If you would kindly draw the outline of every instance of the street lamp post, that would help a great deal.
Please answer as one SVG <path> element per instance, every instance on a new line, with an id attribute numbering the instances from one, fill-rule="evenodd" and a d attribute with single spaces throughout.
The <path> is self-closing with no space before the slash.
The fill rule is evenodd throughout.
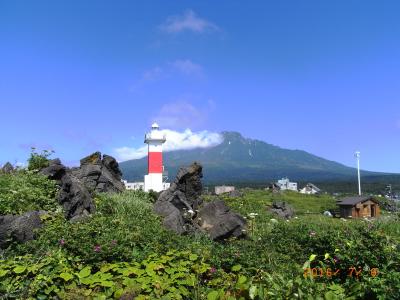
<path id="1" fill-rule="evenodd" d="M 355 155 L 357 161 L 357 165 L 358 179 L 358 192 L 361 197 L 361 190 L 360 173 L 360 153 L 361 152 L 357 151 L 356 150 Z"/>

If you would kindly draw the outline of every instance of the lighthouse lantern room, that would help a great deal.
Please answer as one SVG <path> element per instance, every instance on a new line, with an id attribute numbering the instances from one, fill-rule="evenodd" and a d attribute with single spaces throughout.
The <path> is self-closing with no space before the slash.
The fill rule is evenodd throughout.
<path id="1" fill-rule="evenodd" d="M 144 189 L 146 192 L 151 190 L 159 192 L 165 189 L 165 184 L 163 184 L 163 171 L 164 171 L 162 155 L 162 146 L 166 139 L 165 135 L 160 131 L 157 123 L 153 123 L 151 127 L 151 131 L 145 135 L 144 143 L 148 144 L 148 174 L 144 176 Z"/>

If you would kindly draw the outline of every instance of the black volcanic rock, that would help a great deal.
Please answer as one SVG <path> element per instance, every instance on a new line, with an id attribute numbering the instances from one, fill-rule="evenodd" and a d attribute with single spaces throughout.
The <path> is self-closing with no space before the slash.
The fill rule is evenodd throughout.
<path id="1" fill-rule="evenodd" d="M 15 241 L 23 243 L 24 242 L 34 239 L 36 234 L 35 230 L 42 227 L 42 222 L 40 216 L 46 213 L 45 211 L 31 211 L 21 215 L 6 215 L 0 216 L 0 249 L 6 248 L 10 242 Z"/>
<path id="2" fill-rule="evenodd" d="M 244 219 L 239 215 L 230 211 L 230 209 L 221 201 L 214 201 L 203 206 L 201 201 L 202 185 L 201 181 L 202 175 L 202 166 L 196 163 L 194 163 L 188 167 L 181 167 L 176 178 L 169 189 L 162 192 L 154 205 L 154 211 L 159 215 L 163 217 L 163 225 L 167 228 L 179 234 L 190 233 L 197 231 L 205 232 L 214 240 L 223 240 L 230 237 L 239 237 L 243 235 L 246 223 Z M 197 218 L 195 215 L 198 210 Z"/>
<path id="3" fill-rule="evenodd" d="M 70 169 L 63 165 L 59 159 L 50 160 L 48 166 L 38 171 L 52 180 L 56 181 L 60 188 L 57 197 L 58 202 L 62 205 L 64 212 L 65 218 L 71 221 L 78 221 L 83 219 L 95 212 L 95 204 L 92 195 L 89 191 L 102 192 L 118 192 L 124 190 L 124 186 L 121 180 L 121 173 L 117 162 L 113 157 L 105 155 L 101 158 L 101 153 L 97 152 L 82 159 L 80 168 Z M 7 247 L 9 241 L 25 242 L 35 238 L 35 229 L 41 228 L 42 224 L 40 217 L 45 212 L 41 211 L 31 211 L 21 215 L 6 215 L 0 216 L 0 248 Z"/>
<path id="4" fill-rule="evenodd" d="M 118 162 L 112 157 L 107 155 L 103 155 L 103 159 L 100 152 L 96 152 L 80 160 L 81 164 L 79 168 L 72 169 L 72 174 L 84 183 L 85 186 L 92 192 L 119 192 L 124 191 L 125 187 L 121 180 L 122 173 L 119 168 Z"/>
<path id="5" fill-rule="evenodd" d="M 232 237 L 240 237 L 245 235 L 245 231 L 246 221 L 243 217 L 238 214 L 231 211 L 225 204 L 222 200 L 217 200 L 206 204 L 199 210 L 196 221 L 202 230 L 208 233 L 211 239 L 216 240 L 223 240 Z"/>
<path id="6" fill-rule="evenodd" d="M 121 173 L 117 162 L 113 157 L 106 155 L 102 156 L 100 152 L 96 152 L 80 160 L 82 165 L 78 168 L 70 169 L 64 166 L 59 159 L 50 160 L 48 166 L 39 171 L 41 174 L 46 175 L 49 179 L 56 180 L 60 187 L 58 195 L 58 202 L 63 206 L 65 217 L 70 220 L 76 220 L 81 219 L 95 212 L 95 205 L 92 197 L 92 193 L 97 192 L 119 192 L 126 189 L 121 181 Z"/>
<path id="7" fill-rule="evenodd" d="M 197 206 L 197 203 L 196 203 L 201 195 L 203 189 L 201 180 L 203 176 L 202 170 L 202 166 L 195 162 L 188 167 L 180 168 L 174 182 L 176 185 L 176 189 L 184 193 L 186 199 L 191 206 Z"/>
<path id="8" fill-rule="evenodd" d="M 57 158 L 49 161 L 49 165 L 46 167 L 40 170 L 40 173 L 46 176 L 50 179 L 60 181 L 63 176 L 65 175 L 67 168 L 61 163 L 60 159 Z"/>
<path id="9" fill-rule="evenodd" d="M 80 218 L 86 216 L 95 212 L 95 205 L 91 195 L 89 191 L 82 182 L 68 171 L 61 179 L 61 188 L 58 195 L 58 202 L 62 205 L 64 210 L 64 214 L 67 219 Z"/>
<path id="10" fill-rule="evenodd" d="M 289 219 L 293 217 L 294 215 L 294 209 L 287 203 L 283 201 L 275 201 L 272 203 L 272 207 L 268 210 L 273 213 L 282 218 Z"/>

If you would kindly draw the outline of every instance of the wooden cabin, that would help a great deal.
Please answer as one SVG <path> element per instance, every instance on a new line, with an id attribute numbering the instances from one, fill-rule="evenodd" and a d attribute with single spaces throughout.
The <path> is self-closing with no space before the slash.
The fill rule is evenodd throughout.
<path id="1" fill-rule="evenodd" d="M 337 203 L 340 209 L 340 216 L 344 218 L 352 217 L 353 218 L 374 217 L 378 217 L 380 214 L 380 210 L 379 203 L 374 197 L 370 196 L 356 196 L 352 197 L 348 197 L 341 200 Z"/>

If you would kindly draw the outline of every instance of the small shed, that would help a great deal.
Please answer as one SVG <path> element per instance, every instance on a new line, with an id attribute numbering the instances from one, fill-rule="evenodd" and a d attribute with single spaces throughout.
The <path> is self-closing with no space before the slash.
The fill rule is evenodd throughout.
<path id="1" fill-rule="evenodd" d="M 356 196 L 352 197 L 349 197 L 342 199 L 337 203 L 340 209 L 340 216 L 344 218 L 349 217 L 355 218 L 370 217 L 378 217 L 380 214 L 380 210 L 379 203 L 374 197 L 370 196 Z"/>

